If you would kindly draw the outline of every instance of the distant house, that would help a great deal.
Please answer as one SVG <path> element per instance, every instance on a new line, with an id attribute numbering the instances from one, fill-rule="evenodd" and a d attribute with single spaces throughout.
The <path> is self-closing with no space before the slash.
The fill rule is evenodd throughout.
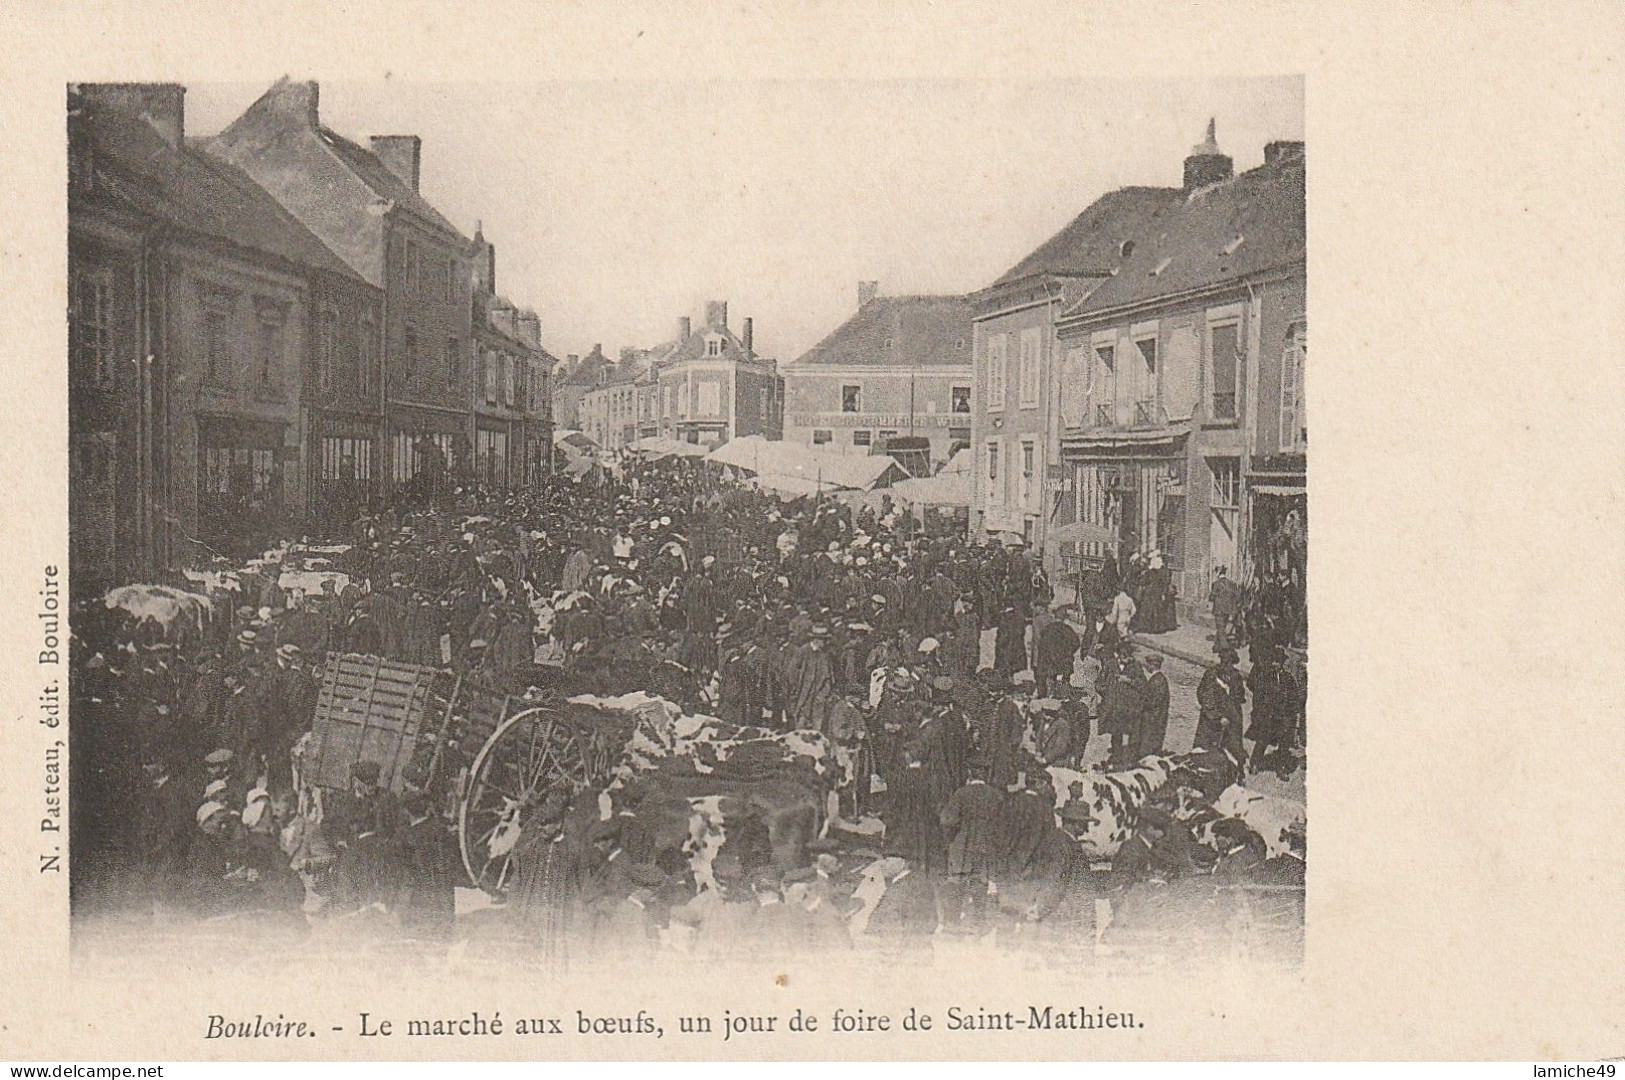
<path id="1" fill-rule="evenodd" d="M 497 487 L 517 487 L 535 481 L 548 470 L 553 425 L 549 397 L 551 369 L 555 361 L 541 347 L 539 318 L 534 310 L 520 308 L 496 291 L 496 250 L 478 227 L 472 245 L 474 272 L 472 321 L 476 362 L 474 405 L 474 475 L 483 483 Z"/>
<path id="2" fill-rule="evenodd" d="M 704 323 L 695 331 L 684 318 L 676 345 L 653 365 L 640 399 L 654 407 L 654 423 L 643 422 L 642 428 L 666 437 L 703 445 L 715 445 L 747 435 L 761 435 L 773 441 L 783 436 L 784 385 L 775 362 L 754 353 L 753 320 L 745 318 L 742 337 L 729 328 L 726 301 L 707 302 Z"/>
<path id="3" fill-rule="evenodd" d="M 945 462 L 956 448 L 971 445 L 974 375 L 971 359 L 973 305 L 967 298 L 954 296 L 878 296 L 875 282 L 860 283 L 856 313 L 783 371 L 785 390 L 785 440 L 864 455 L 898 437 L 913 436 L 928 438 L 931 459 Z"/>
<path id="4" fill-rule="evenodd" d="M 603 382 L 612 363 L 603 353 L 601 345 L 596 344 L 586 356 L 569 355 L 554 376 L 551 406 L 555 430 L 586 430 L 582 412 L 582 403 L 588 392 Z"/>

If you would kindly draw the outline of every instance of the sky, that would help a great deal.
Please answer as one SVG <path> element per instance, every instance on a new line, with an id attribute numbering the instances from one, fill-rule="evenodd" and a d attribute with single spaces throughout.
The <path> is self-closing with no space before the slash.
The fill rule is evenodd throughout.
<path id="1" fill-rule="evenodd" d="M 1260 164 L 1267 141 L 1304 138 L 1303 79 L 1287 76 L 1247 79 L 1023 81 L 960 80 L 755 82 L 666 79 L 499 84 L 323 81 L 320 101 L 323 124 L 363 144 L 373 133 L 422 136 L 421 192 L 468 236 L 478 223 L 496 247 L 498 291 L 540 313 L 544 343 L 556 356 L 671 340 L 681 315 L 701 318 L 706 300 L 728 300 L 731 327 L 753 316 L 757 352 L 790 363 L 854 313 L 859 280 L 879 280 L 881 294 L 966 293 L 986 286 L 1106 191 L 1129 184 L 1178 186 L 1184 159 L 1215 117 L 1219 144 L 1240 171 Z M 210 135 L 227 126 L 269 84 L 192 83 L 186 98 L 188 135 Z"/>

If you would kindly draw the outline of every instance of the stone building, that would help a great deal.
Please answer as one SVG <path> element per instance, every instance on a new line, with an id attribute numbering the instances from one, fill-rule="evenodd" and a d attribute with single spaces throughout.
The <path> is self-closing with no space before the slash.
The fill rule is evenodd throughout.
<path id="1" fill-rule="evenodd" d="M 784 383 L 774 360 L 758 356 L 754 349 L 753 319 L 745 318 L 741 335 L 729 328 L 727 302 L 713 300 L 706 305 L 704 322 L 696 331 L 684 317 L 675 346 L 654 364 L 644 392 L 646 405 L 652 406 L 656 419 L 649 426 L 662 436 L 713 447 L 734 438 L 756 434 L 773 441 L 783 437 Z"/>
<path id="2" fill-rule="evenodd" d="M 973 306 L 967 298 L 951 296 L 878 296 L 876 282 L 863 282 L 858 289 L 859 308 L 852 317 L 782 371 L 785 388 L 785 440 L 861 455 L 882 450 L 892 438 L 913 437 L 927 438 L 932 462 L 943 463 L 959 448 L 970 445 L 972 430 L 973 371 L 971 352 Z"/>
<path id="3" fill-rule="evenodd" d="M 413 135 L 373 136 L 365 148 L 321 124 L 318 84 L 282 78 L 206 146 L 211 153 L 247 172 L 384 298 L 379 333 L 383 375 L 377 388 L 383 413 L 383 445 L 373 462 L 391 488 L 407 484 L 421 473 L 444 469 L 467 475 L 472 469 L 475 429 L 471 411 L 476 377 L 473 353 L 471 241 L 420 194 L 421 140 Z"/>
<path id="4" fill-rule="evenodd" d="M 1181 197 L 1124 254 L 1113 274 L 1061 313 L 1056 325 L 1062 360 L 1058 424 L 1068 494 L 1058 513 L 1062 520 L 1106 527 L 1126 551 L 1160 551 L 1186 601 L 1200 608 L 1217 566 L 1246 581 L 1256 569 L 1292 564 L 1302 575 L 1306 436 L 1303 385 L 1307 345 L 1304 150 L 1302 142 L 1275 142 L 1265 148 L 1263 164 L 1237 176 L 1211 130 L 1187 160 Z M 1100 556 L 1108 546 L 1094 541 L 1066 555 Z"/>

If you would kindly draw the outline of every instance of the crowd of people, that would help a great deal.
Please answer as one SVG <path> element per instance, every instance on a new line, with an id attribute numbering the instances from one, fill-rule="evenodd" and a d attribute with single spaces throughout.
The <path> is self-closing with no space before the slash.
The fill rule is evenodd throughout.
<path id="1" fill-rule="evenodd" d="M 274 565 L 239 572 L 217 592 L 212 619 L 162 626 L 92 603 L 77 608 L 73 649 L 76 749 L 75 827 L 85 844 L 75 902 L 134 896 L 180 914 L 207 916 L 249 909 L 300 922 L 313 908 L 333 915 L 383 907 L 423 934 L 449 934 L 460 868 L 448 794 L 408 767 L 396 792 L 364 755 L 355 762 L 350 789 L 310 797 L 299 756 L 314 713 L 321 665 L 329 653 L 362 653 L 451 671 L 500 695 L 543 685 L 608 696 L 642 689 L 742 727 L 818 731 L 856 757 L 855 781 L 837 794 L 842 821 L 880 820 L 883 831 L 853 837 L 881 857 L 859 876 L 826 848 L 795 868 L 718 858 L 715 889 L 637 874 L 623 822 L 538 809 L 523 845 L 509 909 L 544 940 L 585 933 L 604 952 L 664 936 L 700 952 L 732 949 L 743 917 L 791 941 L 913 940 L 938 928 L 979 932 L 1001 916 L 1035 921 L 1056 911 L 1085 873 L 1056 821 L 1049 769 L 1116 768 L 1167 750 L 1170 692 L 1161 654 L 1136 645 L 1135 637 L 1175 625 L 1172 577 L 1157 552 L 1100 567 L 1084 578 L 1075 607 L 1059 608 L 1043 570 L 1024 548 L 974 545 L 961 533 L 928 528 L 888 500 L 783 499 L 723 477 L 704 462 L 668 457 L 502 494 L 470 488 L 372 506 L 329 544 L 332 572 L 313 595 L 282 589 Z M 1225 783 L 1247 766 L 1291 769 L 1303 744 L 1303 681 L 1284 644 L 1255 646 L 1248 675 L 1221 625 L 1217 662 L 1199 684 L 1196 747 L 1220 758 Z M 1188 831 L 1159 821 L 1155 850 L 1182 852 L 1158 865 L 1200 869 Z M 1085 760 L 1091 735 L 1110 736 L 1107 761 Z"/>

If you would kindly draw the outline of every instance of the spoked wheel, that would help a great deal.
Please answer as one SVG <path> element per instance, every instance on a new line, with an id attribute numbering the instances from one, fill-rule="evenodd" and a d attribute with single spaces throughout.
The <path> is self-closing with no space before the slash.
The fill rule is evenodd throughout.
<path id="1" fill-rule="evenodd" d="M 494 731 L 474 760 L 459 813 L 459 840 L 463 861 L 471 881 L 491 896 L 502 897 L 510 882 L 514 853 L 528 814 L 557 789 L 569 797 L 604 776 L 609 766 L 605 746 L 590 731 L 569 722 L 556 709 L 534 706 L 507 719 Z"/>

